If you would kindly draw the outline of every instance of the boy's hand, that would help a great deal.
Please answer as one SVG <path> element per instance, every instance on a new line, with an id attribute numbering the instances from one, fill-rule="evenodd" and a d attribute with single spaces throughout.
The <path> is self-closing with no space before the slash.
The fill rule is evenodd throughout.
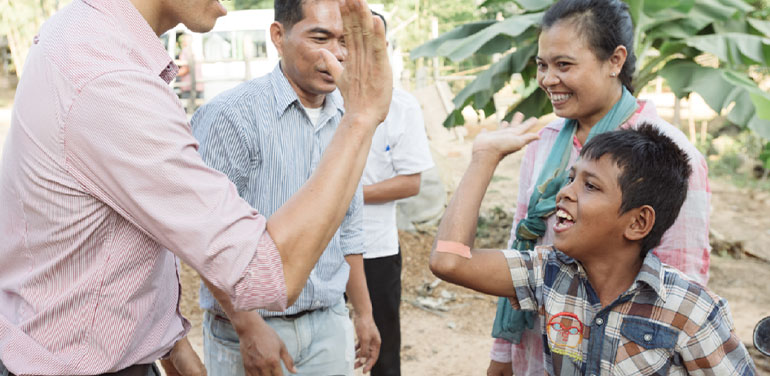
<path id="1" fill-rule="evenodd" d="M 486 375 L 489 376 L 513 376 L 512 367 L 512 363 L 508 362 L 509 363 L 505 363 L 497 362 L 491 359 Z"/>
<path id="2" fill-rule="evenodd" d="M 516 113 L 511 123 L 501 122 L 500 129 L 490 132 L 483 132 L 477 135 L 473 145 L 473 157 L 491 157 L 498 161 L 510 154 L 519 150 L 529 143 L 539 138 L 537 133 L 527 133 L 536 123 L 537 119 L 533 118 L 528 119 L 522 122 L 524 115 L 520 113 Z"/>

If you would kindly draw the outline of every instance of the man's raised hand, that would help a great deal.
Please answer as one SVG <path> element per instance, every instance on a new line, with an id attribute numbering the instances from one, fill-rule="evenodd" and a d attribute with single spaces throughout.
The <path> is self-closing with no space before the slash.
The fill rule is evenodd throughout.
<path id="1" fill-rule="evenodd" d="M 321 50 L 328 70 L 333 77 L 345 101 L 346 115 L 362 120 L 367 124 L 375 126 L 384 121 L 389 109 L 393 87 L 392 72 L 387 53 L 387 47 L 384 24 L 378 17 L 373 16 L 365 0 L 340 0 L 340 6 L 344 29 L 344 36 L 347 52 L 344 63 L 340 63 L 331 52 Z"/>

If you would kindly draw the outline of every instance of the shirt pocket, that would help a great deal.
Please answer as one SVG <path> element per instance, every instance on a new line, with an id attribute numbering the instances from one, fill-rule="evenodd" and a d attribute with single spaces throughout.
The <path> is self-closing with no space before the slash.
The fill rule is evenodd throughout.
<path id="1" fill-rule="evenodd" d="M 620 329 L 622 337 L 616 355 L 615 363 L 612 374 L 617 375 L 667 375 L 672 362 L 678 334 L 676 330 L 648 319 L 633 317 L 625 317 Z"/>

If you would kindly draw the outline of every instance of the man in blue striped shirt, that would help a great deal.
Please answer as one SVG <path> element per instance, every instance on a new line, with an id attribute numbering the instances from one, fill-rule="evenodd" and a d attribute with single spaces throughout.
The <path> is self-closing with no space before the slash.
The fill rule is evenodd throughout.
<path id="1" fill-rule="evenodd" d="M 290 0 L 275 2 L 275 21 L 271 26 L 271 38 L 282 58 L 272 73 L 241 85 L 220 95 L 198 110 L 191 121 L 194 135 L 200 142 L 200 153 L 207 164 L 223 172 L 232 180 L 241 196 L 262 214 L 268 218 L 304 184 L 318 164 L 344 113 L 342 98 L 324 61 L 321 50 L 329 51 L 341 62 L 345 56 L 342 21 L 338 3 L 331 0 Z M 346 291 L 354 308 L 356 333 L 359 341 L 358 365 L 363 364 L 366 373 L 375 362 L 379 352 L 380 338 L 374 322 L 363 270 L 363 199 L 360 183 L 344 220 L 316 265 L 296 303 L 283 312 L 225 312 L 205 286 L 201 287 L 201 306 L 204 310 L 204 359 L 209 375 L 244 375 L 245 371 L 263 374 L 280 374 L 287 371 L 295 374 L 352 375 L 355 361 L 353 327 L 343 297 Z"/>

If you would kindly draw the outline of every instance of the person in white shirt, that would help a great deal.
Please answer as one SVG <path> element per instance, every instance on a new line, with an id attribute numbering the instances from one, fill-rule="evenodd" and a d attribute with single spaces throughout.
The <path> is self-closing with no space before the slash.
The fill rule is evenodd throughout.
<path id="1" fill-rule="evenodd" d="M 374 319 L 382 339 L 379 357 L 371 371 L 371 376 L 400 375 L 400 333 L 399 308 L 401 297 L 401 258 L 396 221 L 396 201 L 419 193 L 422 172 L 434 167 L 424 126 L 422 111 L 416 98 L 404 90 L 394 88 L 392 100 L 387 118 L 376 130 L 362 178 L 364 201 L 364 229 L 365 241 L 364 268 L 371 301 Z"/>

